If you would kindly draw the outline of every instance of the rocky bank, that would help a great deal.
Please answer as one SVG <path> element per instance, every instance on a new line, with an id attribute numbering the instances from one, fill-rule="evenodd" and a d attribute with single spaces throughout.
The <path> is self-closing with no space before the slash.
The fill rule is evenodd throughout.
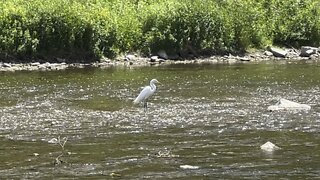
<path id="1" fill-rule="evenodd" d="M 160 50 L 155 54 L 149 57 L 143 57 L 133 54 L 128 54 L 117 58 L 113 60 L 103 58 L 98 62 L 88 64 L 80 63 L 67 63 L 63 62 L 57 63 L 42 63 L 38 62 L 26 63 L 6 63 L 0 62 L 0 71 L 35 71 L 33 70 L 43 71 L 62 70 L 70 68 L 81 68 L 90 67 L 105 68 L 115 66 L 131 66 L 133 67 L 138 66 L 161 65 L 167 64 L 188 63 L 234 63 L 254 62 L 265 61 L 303 61 L 301 60 L 310 61 L 320 61 L 320 46 L 319 48 L 308 46 L 302 46 L 300 49 L 288 48 L 267 47 L 267 49 L 244 54 L 240 56 L 231 54 L 222 56 L 217 55 L 211 56 L 200 56 L 194 52 L 191 51 L 186 57 L 182 58 L 177 55 L 168 55 L 164 50 Z"/>

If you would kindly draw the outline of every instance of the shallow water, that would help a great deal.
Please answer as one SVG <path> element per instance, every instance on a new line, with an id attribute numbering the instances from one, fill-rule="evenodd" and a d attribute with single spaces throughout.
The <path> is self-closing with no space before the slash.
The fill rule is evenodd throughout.
<path id="1" fill-rule="evenodd" d="M 29 179 L 59 178 L 64 179 L 80 178 L 160 179 L 240 179 L 259 179 L 263 178 L 276 179 L 312 179 L 320 176 L 320 140 L 320 108 L 318 104 L 320 81 L 320 64 L 300 62 L 282 63 L 273 62 L 253 64 L 199 64 L 171 65 L 156 67 L 127 68 L 123 67 L 103 69 L 89 68 L 47 72 L 2 72 L 0 78 L 0 161 L 0 178 L 20 178 Z M 161 82 L 155 95 L 150 99 L 148 112 L 144 112 L 142 105 L 136 107 L 131 103 L 142 87 L 153 78 L 157 78 Z M 267 107 L 276 103 L 278 98 L 284 98 L 297 102 L 312 105 L 311 111 L 281 112 L 268 112 Z M 264 153 L 259 146 L 270 140 L 281 148 L 273 153 Z M 54 140 L 59 137 L 67 139 L 64 150 Z"/>

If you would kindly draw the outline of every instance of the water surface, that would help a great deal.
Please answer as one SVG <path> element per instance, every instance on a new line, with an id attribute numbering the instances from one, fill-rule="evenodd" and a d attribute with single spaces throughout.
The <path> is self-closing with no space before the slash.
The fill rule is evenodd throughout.
<path id="1" fill-rule="evenodd" d="M 131 179 L 220 179 L 258 179 L 262 178 L 277 179 L 312 179 L 320 176 L 320 149 L 319 145 L 320 131 L 320 109 L 318 104 L 320 77 L 319 64 L 301 62 L 281 63 L 274 62 L 253 64 L 187 64 L 134 68 L 122 67 L 102 69 L 92 68 L 45 72 L 38 71 L 28 72 L 2 72 L 0 78 L 0 161 L 0 178 L 63 178 L 95 178 L 106 179 L 110 178 Z M 144 112 L 142 105 L 136 107 L 131 103 L 143 86 L 147 85 L 152 78 L 156 78 L 161 82 L 155 95 L 150 99 L 148 112 Z M 279 98 L 284 98 L 297 102 L 312 105 L 311 111 L 283 112 L 268 112 L 267 107 L 276 103 Z M 260 146 L 269 140 L 282 148 L 272 153 L 266 153 L 260 150 Z M 63 150 L 53 139 L 59 137 L 68 139 Z M 182 165 L 190 165 L 191 169 L 184 169 Z M 55 164 L 58 157 L 62 164 Z"/>

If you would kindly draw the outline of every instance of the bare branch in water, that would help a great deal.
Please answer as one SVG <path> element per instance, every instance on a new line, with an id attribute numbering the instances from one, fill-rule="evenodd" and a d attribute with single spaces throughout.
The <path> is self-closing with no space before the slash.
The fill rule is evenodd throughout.
<path id="1" fill-rule="evenodd" d="M 60 145 L 61 149 L 61 153 L 57 158 L 56 156 L 54 164 L 56 165 L 60 165 L 62 163 L 64 162 L 60 159 L 64 154 L 64 152 L 65 148 L 64 150 L 65 145 L 68 140 L 68 137 L 65 137 L 61 139 L 59 135 L 58 138 L 58 144 Z"/>
<path id="2" fill-rule="evenodd" d="M 64 152 L 64 147 L 68 139 L 68 137 L 65 137 L 61 140 L 60 136 L 58 136 L 58 142 Z M 63 143 L 62 141 L 63 139 Z"/>

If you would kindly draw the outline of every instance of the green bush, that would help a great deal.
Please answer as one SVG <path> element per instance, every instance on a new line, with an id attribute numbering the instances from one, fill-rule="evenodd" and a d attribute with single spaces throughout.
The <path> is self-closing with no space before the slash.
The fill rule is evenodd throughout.
<path id="1" fill-rule="evenodd" d="M 273 30 L 273 42 L 280 44 L 288 44 L 294 46 L 304 45 L 308 45 L 319 46 L 320 40 L 320 2 L 311 0 L 301 1 L 293 0 L 283 1 L 277 0 L 279 1 L 275 1 L 272 8 L 273 12 L 272 16 L 275 20 Z"/>
<path id="2" fill-rule="evenodd" d="M 224 23 L 224 17 L 219 14 L 219 10 L 215 3 L 208 1 L 194 1 L 186 4 L 179 2 L 171 1 L 173 2 L 168 1 L 158 6 L 153 7 L 149 12 L 143 27 L 145 42 L 145 48 L 149 48 L 151 52 L 161 49 L 164 49 L 168 51 L 178 51 L 185 50 L 188 46 L 192 46 L 196 50 L 214 49 L 219 50 L 225 48 L 223 41 L 226 39 L 228 29 Z"/>

